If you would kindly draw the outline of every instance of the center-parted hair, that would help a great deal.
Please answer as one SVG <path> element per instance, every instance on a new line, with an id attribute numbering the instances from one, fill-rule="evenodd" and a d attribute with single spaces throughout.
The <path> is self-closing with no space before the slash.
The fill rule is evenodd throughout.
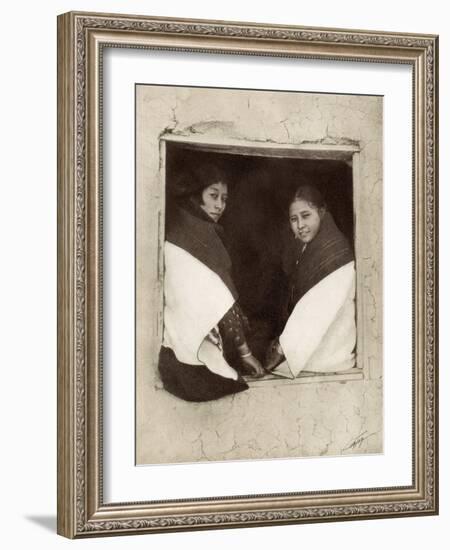
<path id="1" fill-rule="evenodd" d="M 308 184 L 304 184 L 297 188 L 294 194 L 289 202 L 289 206 L 293 203 L 297 201 L 302 200 L 310 204 L 318 209 L 322 208 L 326 209 L 326 204 L 321 193 L 317 187 Z"/>

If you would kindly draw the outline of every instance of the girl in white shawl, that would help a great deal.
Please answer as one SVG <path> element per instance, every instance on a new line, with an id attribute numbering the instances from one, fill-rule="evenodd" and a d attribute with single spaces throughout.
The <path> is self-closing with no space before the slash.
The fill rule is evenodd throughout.
<path id="1" fill-rule="evenodd" d="M 322 372 L 337 372 L 354 367 L 354 352 L 356 341 L 355 310 L 355 265 L 353 251 L 345 236 L 340 232 L 326 206 L 320 193 L 315 187 L 305 185 L 298 188 L 289 205 L 289 223 L 293 238 L 283 260 L 283 268 L 288 278 L 288 293 L 283 314 L 287 320 L 282 333 L 272 342 L 267 354 L 265 368 L 273 373 L 293 378 L 303 371 Z"/>
<path id="2" fill-rule="evenodd" d="M 218 222 L 225 210 L 228 192 L 225 174 L 216 165 L 200 164 L 182 173 L 177 189 L 178 195 L 176 203 L 170 208 L 171 212 L 167 217 L 165 251 L 164 306 L 164 338 L 159 357 L 159 372 L 165 389 L 177 397 L 190 401 L 208 401 L 249 389 L 241 375 L 259 377 L 264 374 L 263 368 L 250 349 L 246 341 L 247 320 L 238 303 L 238 295 L 231 276 L 231 262 L 225 243 L 224 231 Z"/>

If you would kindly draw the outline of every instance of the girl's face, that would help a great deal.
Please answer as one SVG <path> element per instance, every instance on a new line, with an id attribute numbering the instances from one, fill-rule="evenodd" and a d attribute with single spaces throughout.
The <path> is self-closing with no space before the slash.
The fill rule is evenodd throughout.
<path id="1" fill-rule="evenodd" d="M 296 239 L 299 239 L 302 243 L 306 244 L 312 241 L 317 234 L 320 228 L 321 221 L 325 212 L 324 208 L 318 208 L 312 204 L 302 199 L 298 199 L 291 203 L 289 210 L 289 220 L 291 229 Z"/>
<path id="2" fill-rule="evenodd" d="M 202 202 L 200 205 L 201 209 L 215 222 L 219 220 L 225 210 L 227 198 L 228 196 L 227 185 L 220 182 L 217 182 L 205 188 L 202 192 Z"/>

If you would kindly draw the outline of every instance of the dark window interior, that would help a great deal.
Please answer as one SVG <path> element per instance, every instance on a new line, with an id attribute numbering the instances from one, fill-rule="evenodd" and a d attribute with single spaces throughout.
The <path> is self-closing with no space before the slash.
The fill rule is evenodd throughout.
<path id="1" fill-rule="evenodd" d="M 233 267 L 234 282 L 239 292 L 239 301 L 252 326 L 251 345 L 254 352 L 261 359 L 269 341 L 281 331 L 278 311 L 286 289 L 286 283 L 281 267 L 281 252 L 290 230 L 288 224 L 288 204 L 297 187 L 303 183 L 316 185 L 321 191 L 328 208 L 342 232 L 354 243 L 353 189 L 351 164 L 340 160 L 281 158 L 221 153 L 204 151 L 197 148 L 168 142 L 166 152 L 166 163 L 167 215 L 170 215 L 171 202 L 170 195 L 171 186 L 175 185 L 179 174 L 192 163 L 213 162 L 222 167 L 229 176 L 229 197 L 226 209 L 220 221 L 225 231 Z"/>

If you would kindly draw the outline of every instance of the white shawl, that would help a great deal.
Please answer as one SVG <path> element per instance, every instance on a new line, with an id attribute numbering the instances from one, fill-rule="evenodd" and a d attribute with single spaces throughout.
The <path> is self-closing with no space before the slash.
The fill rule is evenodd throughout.
<path id="1" fill-rule="evenodd" d="M 220 349 L 206 337 L 222 318 L 234 303 L 234 297 L 218 275 L 182 248 L 166 241 L 165 246 L 164 310 L 164 334 L 163 345 L 172 349 L 175 355 L 180 362 L 192 365 L 206 365 L 208 369 L 219 375 L 236 380 L 238 376 L 237 372 L 226 362 Z"/>
<path id="2" fill-rule="evenodd" d="M 354 260 L 330 274 L 313 287 L 298 301 L 287 322 L 284 330 L 279 339 L 286 360 L 275 369 L 272 373 L 291 378 L 297 377 L 301 371 L 305 370 L 315 372 L 336 372 L 352 368 L 355 362 L 354 351 L 356 340 L 355 309 L 354 299 L 355 295 L 355 275 Z"/>

